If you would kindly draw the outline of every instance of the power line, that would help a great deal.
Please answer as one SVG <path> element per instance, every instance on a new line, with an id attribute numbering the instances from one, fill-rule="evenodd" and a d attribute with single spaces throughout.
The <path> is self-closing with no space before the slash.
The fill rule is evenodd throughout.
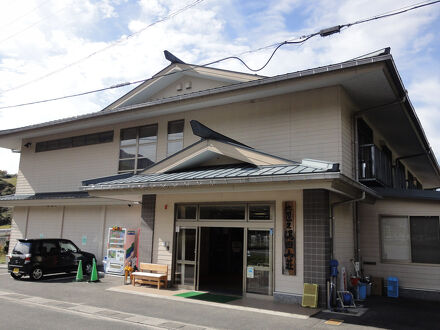
<path id="1" fill-rule="evenodd" d="M 64 7 L 63 7 L 55 12 L 45 16 L 40 20 L 36 22 L 35 22 L 21 30 L 5 38 L 0 40 L 0 43 L 2 43 L 24 32 L 39 24 L 44 21 L 50 17 L 51 17 L 66 9 L 67 7 L 68 6 Z"/>
<path id="2" fill-rule="evenodd" d="M 1 92 L 4 93 L 12 91 L 23 87 L 48 77 L 65 70 L 82 62 L 90 58 L 119 44 L 126 41 L 131 38 L 143 32 L 149 28 L 157 24 L 168 20 L 193 7 L 204 1 L 205 0 L 197 0 L 193 2 L 160 19 L 135 32 L 104 47 L 82 58 L 55 70 L 22 84 L 6 90 Z"/>
<path id="3" fill-rule="evenodd" d="M 0 107 L 0 109 L 5 109 L 25 106 L 43 103 L 81 96 L 95 93 L 107 90 L 119 88 L 148 81 L 148 80 L 166 76 L 191 70 L 198 67 L 204 67 L 231 59 L 235 59 L 239 61 L 251 71 L 256 72 L 260 71 L 266 67 L 273 57 L 278 49 L 287 44 L 302 44 L 308 40 L 318 35 L 322 37 L 328 36 L 335 33 L 339 33 L 342 28 L 348 28 L 355 25 L 400 14 L 423 7 L 435 4 L 440 2 L 440 0 L 426 2 L 417 4 L 410 7 L 406 7 L 390 12 L 357 21 L 320 30 L 317 32 L 313 33 L 297 38 L 297 40 L 292 39 L 259 48 L 255 50 L 244 52 L 247 53 L 251 53 L 274 46 L 276 47 L 264 65 L 258 69 L 251 69 L 242 59 L 237 56 L 230 56 L 201 65 L 192 65 L 186 69 L 161 75 L 156 75 L 151 78 L 144 79 L 131 82 L 127 82 L 111 86 L 79 93 L 48 99 L 13 105 Z M 204 0 L 197 0 L 200 2 Z"/>
<path id="4" fill-rule="evenodd" d="M 13 23 L 27 16 L 38 9 L 43 6 L 47 3 L 49 2 L 49 0 L 45 0 L 47 1 L 44 1 L 39 5 L 31 10 L 20 16 L 13 19 L 7 23 L 3 25 L 0 26 L 0 30 L 5 27 L 8 26 Z"/>

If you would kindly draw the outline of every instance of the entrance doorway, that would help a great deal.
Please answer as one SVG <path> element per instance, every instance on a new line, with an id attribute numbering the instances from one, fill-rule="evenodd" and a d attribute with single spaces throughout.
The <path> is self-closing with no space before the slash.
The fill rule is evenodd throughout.
<path id="1" fill-rule="evenodd" d="M 272 295 L 273 289 L 273 248 L 274 204 L 269 202 L 259 202 L 243 203 L 232 203 L 176 204 L 174 252 L 173 257 L 173 283 L 179 287 L 193 290 L 214 291 L 228 294 L 249 295 Z"/>
<path id="2" fill-rule="evenodd" d="M 199 272 L 199 290 L 206 290 L 232 294 L 237 294 L 241 295 L 243 291 L 243 250 L 244 246 L 243 242 L 244 232 L 244 228 L 218 227 L 202 227 L 200 238 L 200 252 L 199 261 L 200 265 Z"/>

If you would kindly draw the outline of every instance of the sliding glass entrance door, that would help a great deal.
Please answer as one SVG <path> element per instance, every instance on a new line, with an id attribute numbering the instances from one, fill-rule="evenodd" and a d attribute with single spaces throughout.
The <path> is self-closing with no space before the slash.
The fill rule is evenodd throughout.
<path id="1" fill-rule="evenodd" d="M 177 237 L 176 242 L 176 263 L 174 277 L 174 281 L 177 285 L 191 289 L 195 289 L 196 268 L 197 254 L 197 228 L 180 228 L 178 232 L 176 233 Z"/>
<path id="2" fill-rule="evenodd" d="M 247 254 L 246 258 L 247 262 L 246 275 L 246 292 L 259 294 L 272 295 L 272 239 L 271 230 L 262 229 L 257 230 L 247 229 Z"/>

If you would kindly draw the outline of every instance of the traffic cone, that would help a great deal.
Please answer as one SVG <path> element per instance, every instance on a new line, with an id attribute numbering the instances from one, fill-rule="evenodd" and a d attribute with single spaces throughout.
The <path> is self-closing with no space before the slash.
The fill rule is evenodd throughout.
<path id="1" fill-rule="evenodd" d="M 82 260 L 80 260 L 78 266 L 78 268 L 76 276 L 76 281 L 83 281 L 83 275 L 82 264 Z"/>
<path id="2" fill-rule="evenodd" d="M 96 263 L 95 259 L 93 259 L 93 266 L 91 275 L 89 283 L 90 282 L 95 282 L 99 281 L 98 276 L 97 270 Z"/>

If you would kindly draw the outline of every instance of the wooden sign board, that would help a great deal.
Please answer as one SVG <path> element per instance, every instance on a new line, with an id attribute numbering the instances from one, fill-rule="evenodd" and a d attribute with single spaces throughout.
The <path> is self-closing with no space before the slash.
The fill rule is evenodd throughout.
<path id="1" fill-rule="evenodd" d="M 283 275 L 296 275 L 296 201 L 284 201 L 283 204 Z"/>

